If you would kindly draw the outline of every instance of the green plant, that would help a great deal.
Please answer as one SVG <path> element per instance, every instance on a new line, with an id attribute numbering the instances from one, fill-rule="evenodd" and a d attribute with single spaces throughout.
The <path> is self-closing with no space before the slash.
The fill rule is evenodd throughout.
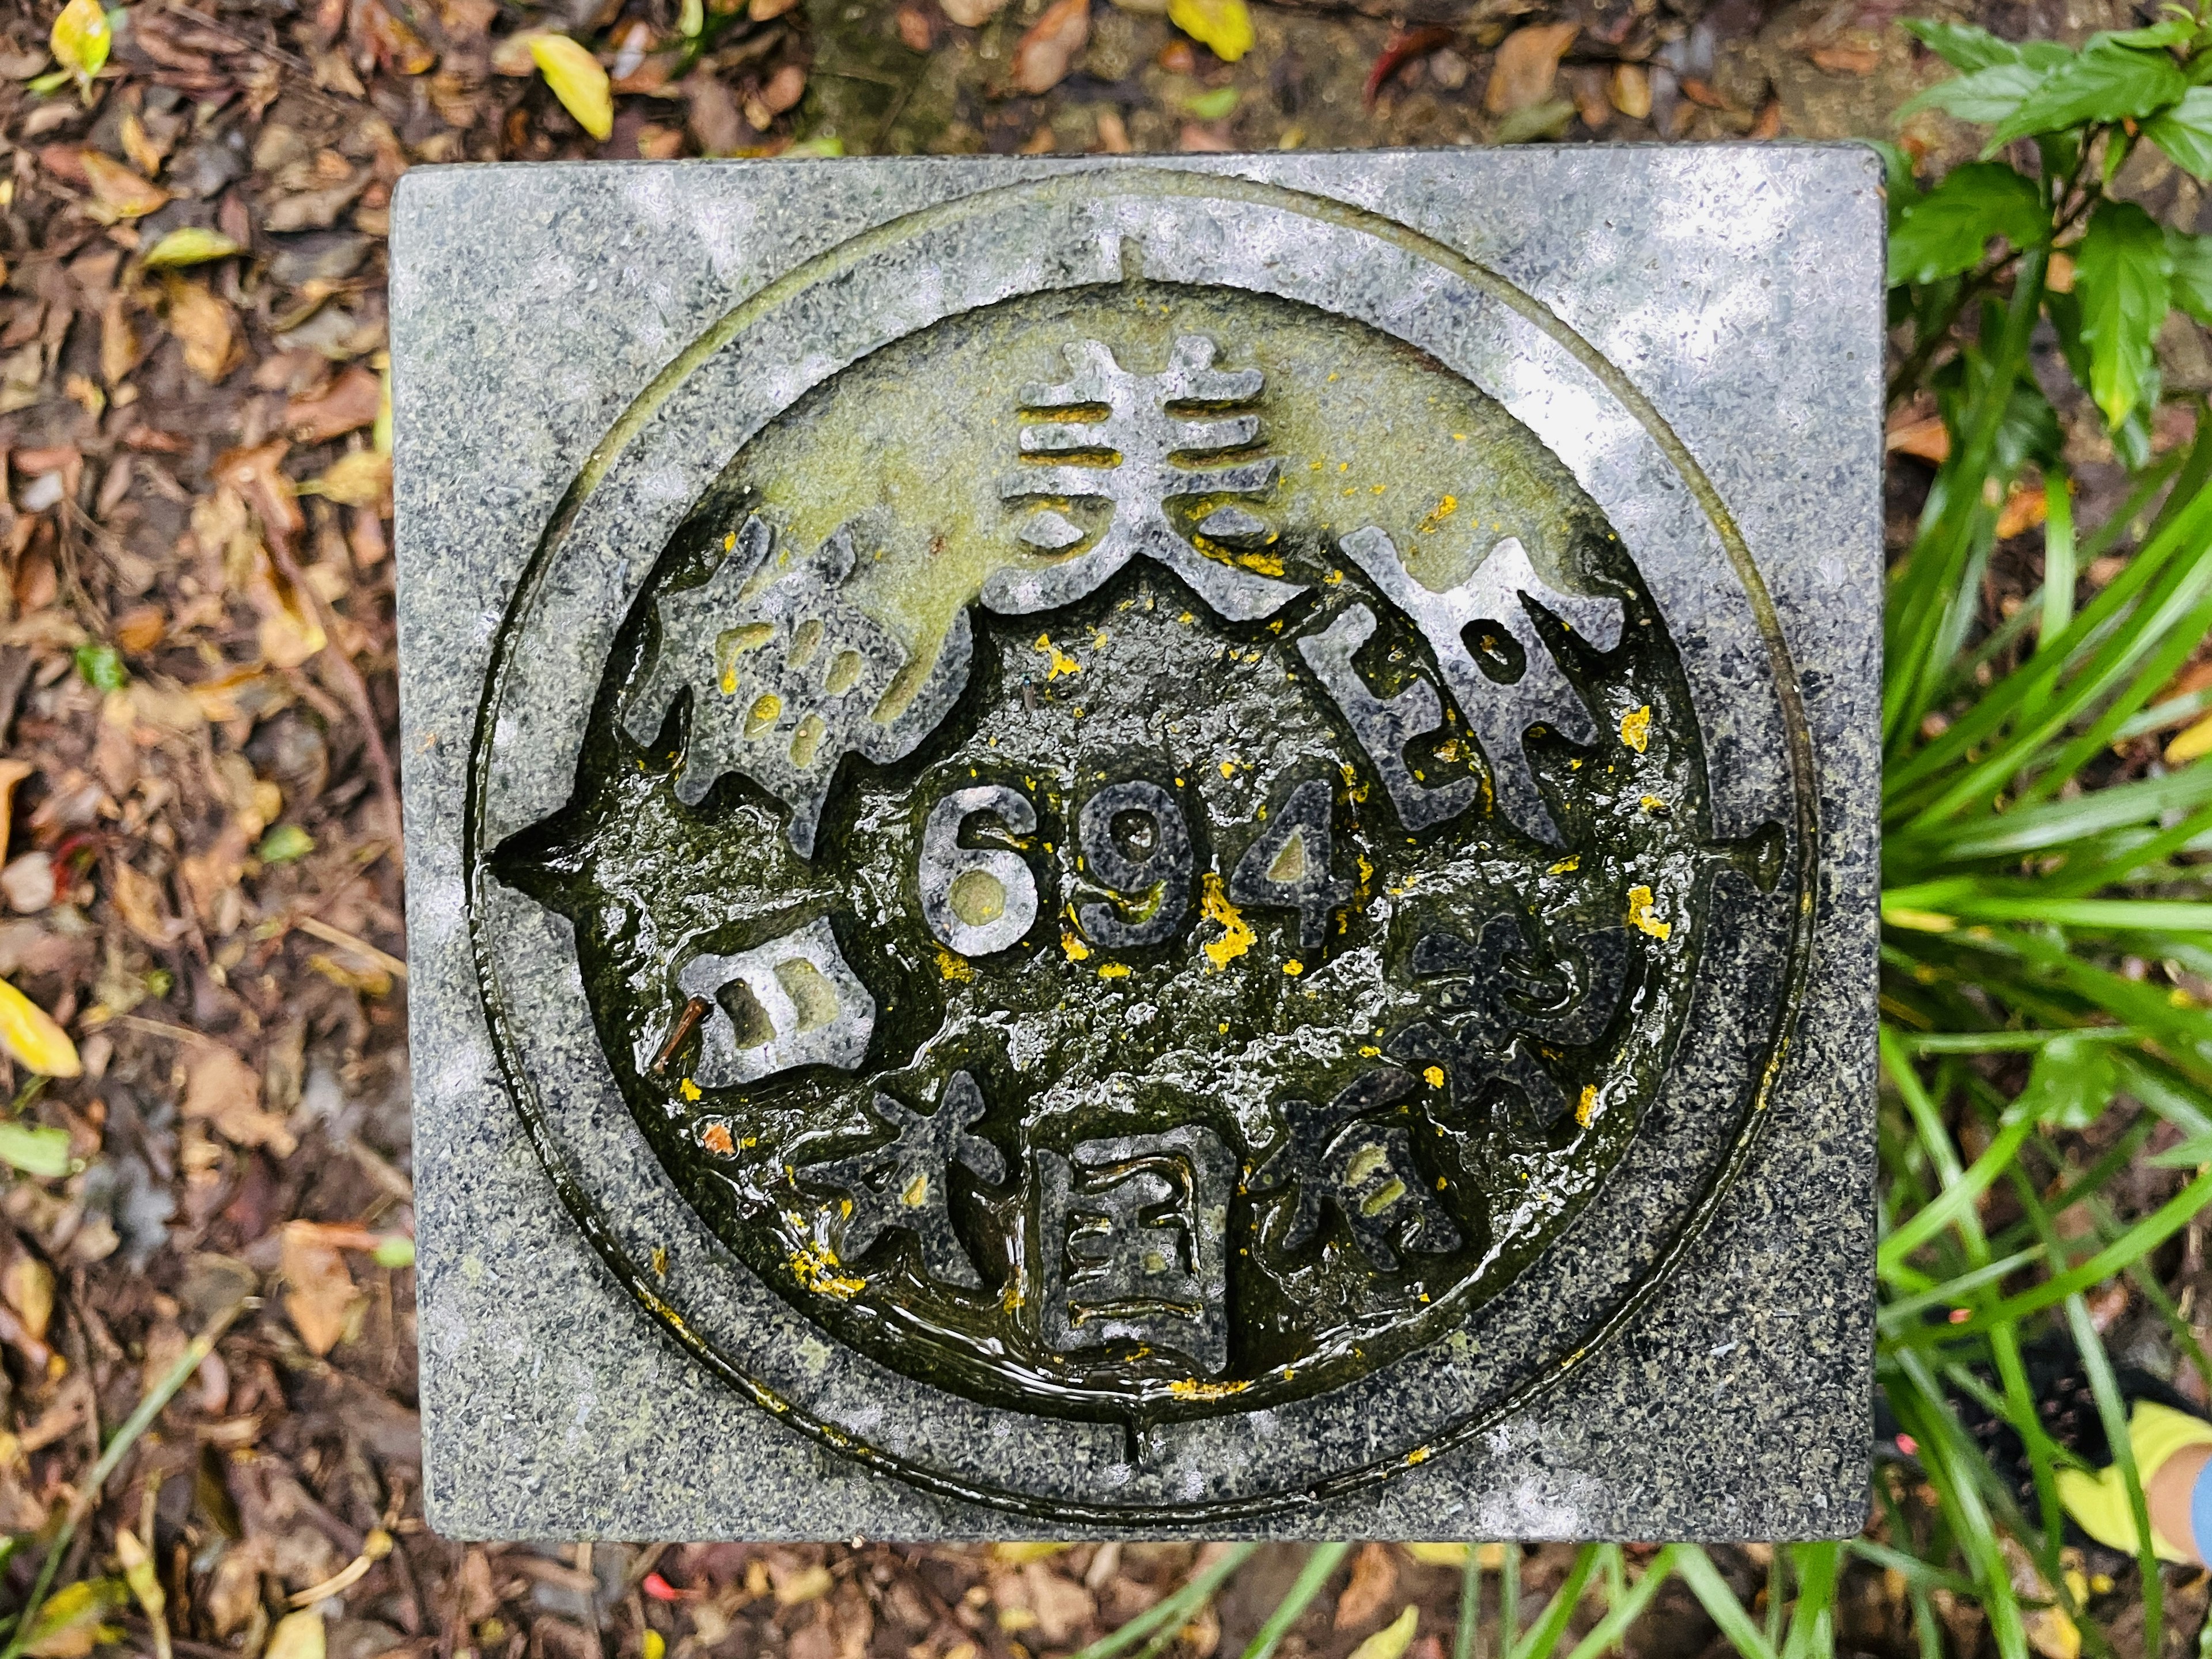
<path id="1" fill-rule="evenodd" d="M 1589 1545 L 1533 1622 L 1521 1613 L 1516 1550 L 1500 1553 L 1492 1649 L 1482 1643 L 1483 1571 L 1470 1551 L 1453 1659 L 1591 1659 L 1615 1644 L 1670 1577 L 1684 1583 L 1745 1659 L 1791 1659 L 1833 1650 L 1838 1586 L 1851 1562 L 1900 1577 L 1923 1655 L 1946 1650 L 1939 1599 L 1978 1606 L 2004 1658 L 2112 1649 L 2063 1537 L 2053 1476 L 2067 1458 L 2040 1429 L 2021 1358 L 2024 1343 L 2054 1324 L 2075 1340 L 2116 1446 L 2126 1416 L 2086 1295 L 2117 1278 L 2166 1322 L 2175 1352 L 2212 1370 L 2150 1259 L 2212 1200 L 2212 1014 L 2195 999 L 2212 965 L 2212 689 L 2163 696 L 2212 631 L 2212 422 L 2200 406 L 2194 443 L 2158 453 L 2156 337 L 2172 306 L 2212 322 L 2212 240 L 2162 229 L 2142 208 L 2107 193 L 2132 148 L 2148 141 L 2198 177 L 2212 177 L 2212 24 L 2173 8 L 2166 21 L 2069 48 L 1935 21 L 1909 27 L 1960 74 L 1915 100 L 1990 129 L 1985 155 L 1921 191 L 1901 151 L 1890 148 L 1892 317 L 1906 342 L 1892 390 L 1899 401 L 1933 392 L 1945 441 L 1915 538 L 1891 572 L 1884 696 L 1881 1195 L 1878 1377 L 1896 1419 L 1917 1444 L 1932 1504 L 1908 1483 L 1876 1480 L 1875 1522 L 1858 1540 L 1775 1551 L 1760 1613 L 1747 1608 L 1706 1551 L 1673 1544 L 1639 1561 L 1616 1546 Z M 2120 508 L 2085 536 L 2076 532 L 2061 418 L 2031 369 L 2031 346 L 2045 322 L 2132 477 Z M 2006 505 L 2041 496 L 2044 583 L 2007 615 L 1990 610 L 1990 568 Z M 1954 1410 L 1964 1395 L 2003 1414 L 2025 1437 L 2038 1500 L 2026 1513 Z M 2164 1124 L 2182 1139 L 2150 1162 L 2197 1172 L 2148 1214 L 2128 1216 L 2112 1189 Z M 1262 1659 L 1338 1562 L 1320 1550 L 1243 1658 Z M 1138 1632 L 1132 1626 L 1078 1658 L 1104 1659 L 1149 1635 L 1148 1659 L 1212 1585 Z M 2139 1564 L 2142 1652 L 2160 1652 L 2163 1581 L 2147 1552 Z"/>

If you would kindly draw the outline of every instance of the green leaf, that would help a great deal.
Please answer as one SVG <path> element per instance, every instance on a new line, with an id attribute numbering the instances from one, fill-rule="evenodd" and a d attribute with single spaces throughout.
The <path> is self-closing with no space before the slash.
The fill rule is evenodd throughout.
<path id="1" fill-rule="evenodd" d="M 1992 133 L 1985 154 L 1991 154 L 2013 139 L 2085 125 L 2144 118 L 2181 100 L 2190 86 L 2174 61 L 2162 52 L 2146 52 L 2106 42 L 2093 42 L 2075 61 L 2053 70 Z"/>
<path id="2" fill-rule="evenodd" d="M 106 1615 L 128 1605 L 129 1593 L 125 1582 L 119 1578 L 101 1578 L 72 1583 L 56 1592 L 39 1607 L 27 1632 L 21 1638 L 23 1652 L 38 1659 L 65 1659 L 66 1656 L 87 1654 L 98 1642 L 115 1640 L 105 1623 Z"/>
<path id="3" fill-rule="evenodd" d="M 297 860 L 313 851 L 316 843 L 308 832 L 296 824 L 280 824 L 269 829 L 258 848 L 256 856 L 264 865 L 280 865 Z"/>
<path id="4" fill-rule="evenodd" d="M 2035 185 L 2007 165 L 1983 162 L 1954 168 L 1936 187 L 1903 211 L 1889 243 L 1889 282 L 1926 283 L 1963 273 L 1980 263 L 1990 240 L 2001 237 L 2015 246 L 2032 246 L 2048 236 L 2048 218 Z"/>
<path id="5" fill-rule="evenodd" d="M 1947 64 L 1966 73 L 2002 64 L 2026 63 L 2038 68 L 2055 67 L 2069 60 L 2074 54 L 2062 44 L 2048 41 L 2009 42 L 1982 27 L 1937 19 L 1914 19 L 1905 21 L 1904 27 Z"/>
<path id="6" fill-rule="evenodd" d="M 1185 108 L 1199 119 L 1213 120 L 1223 118 L 1233 112 L 1239 100 L 1239 89 L 1233 86 L 1224 86 L 1194 95 L 1186 100 Z"/>
<path id="7" fill-rule="evenodd" d="M 181 226 L 167 232 L 142 258 L 147 269 L 179 268 L 231 257 L 248 252 L 245 246 L 221 232 L 200 227 Z"/>
<path id="8" fill-rule="evenodd" d="M 394 1234 L 380 1237 L 372 1249 L 372 1256 L 378 1266 L 389 1269 L 397 1269 L 414 1265 L 416 1259 L 415 1240 L 404 1235 Z"/>
<path id="9" fill-rule="evenodd" d="M 2124 31 L 2103 33 L 2093 35 L 2087 45 L 2091 47 L 2106 41 L 2124 46 L 2161 49 L 2185 46 L 2194 38 L 2197 31 L 2194 19 L 2170 16 L 2160 23 Z"/>
<path id="10" fill-rule="evenodd" d="M 89 684 L 104 693 L 121 691 L 128 684 L 128 676 L 119 654 L 112 646 L 89 641 L 78 647 L 75 653 L 75 664 L 82 678 Z"/>
<path id="11" fill-rule="evenodd" d="M 13 1121 L 0 1121 L 0 1159 L 20 1171 L 37 1177 L 51 1179 L 64 1176 L 70 1173 L 70 1136 L 65 1130 Z"/>
<path id="12" fill-rule="evenodd" d="M 1926 88 L 1899 109 L 1897 118 L 1901 120 L 1924 109 L 1936 108 L 1968 123 L 1988 125 L 2006 120 L 2054 71 L 2024 64 L 2000 64 Z"/>
<path id="13" fill-rule="evenodd" d="M 2199 321 L 2212 326 L 2212 237 L 2169 230 L 2166 237 L 2172 272 L 2172 302 Z"/>
<path id="14" fill-rule="evenodd" d="M 2052 1039 L 2037 1054 L 2027 1085 L 2014 1105 L 2020 1116 L 2049 1129 L 2079 1130 L 2087 1127 L 2103 1111 L 2120 1086 L 2111 1044 L 2068 1035 Z"/>
<path id="15" fill-rule="evenodd" d="M 2144 211 L 2132 204 L 2106 200 L 2098 206 L 2077 251 L 2075 292 L 2081 307 L 2081 333 L 2089 356 L 2089 390 L 2110 426 L 2118 428 L 2145 398 L 2156 374 L 2154 340 L 2169 307 L 2172 268 L 2164 230 Z"/>

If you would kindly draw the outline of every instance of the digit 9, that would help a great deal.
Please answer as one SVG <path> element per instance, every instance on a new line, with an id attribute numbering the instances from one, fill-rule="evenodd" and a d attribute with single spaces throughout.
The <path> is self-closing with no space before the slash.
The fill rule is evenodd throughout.
<path id="1" fill-rule="evenodd" d="M 1194 858 L 1187 822 L 1175 798 L 1159 786 L 1140 779 L 1115 782 L 1092 794 L 1084 804 L 1078 819 L 1078 840 L 1086 875 L 1093 884 L 1114 894 L 1116 902 L 1085 903 L 1076 913 L 1085 932 L 1100 945 L 1114 948 L 1155 945 L 1173 937 L 1189 908 Z"/>

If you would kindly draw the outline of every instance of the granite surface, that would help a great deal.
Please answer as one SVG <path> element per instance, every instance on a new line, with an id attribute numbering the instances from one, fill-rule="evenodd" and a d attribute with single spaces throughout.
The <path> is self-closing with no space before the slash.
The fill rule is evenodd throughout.
<path id="1" fill-rule="evenodd" d="M 1384 1537 L 1809 1537 L 1855 1532 L 1865 1507 L 1873 1319 L 1875 891 L 1880 591 L 1881 200 L 1870 151 L 1766 146 L 1114 160 L 879 161 L 416 169 L 394 199 L 392 330 L 427 1506 L 441 1532 L 479 1537 L 970 1537 L 1113 1534 Z M 1652 1095 L 1583 1204 L 1453 1328 L 1316 1392 L 1190 1413 L 1065 1415 L 931 1380 L 763 1279 L 686 1198 L 623 1091 L 633 1060 L 609 1054 L 573 919 L 489 871 L 492 852 L 559 811 L 575 789 L 610 657 L 677 533 L 746 445 L 817 386 L 990 307 L 1137 282 L 1273 297 L 1405 343 L 1474 386 L 1542 442 L 1626 549 L 1680 661 L 1712 845 L 1774 851 L 1711 878 L 1676 948 L 1686 990 Z M 1284 603 L 1219 560 L 1185 561 L 1160 529 L 1121 557 L 1158 562 L 1224 617 Z M 1076 600 L 1034 578 L 986 588 L 978 609 L 1022 617 Z M 1344 549 L 1413 611 L 1458 616 L 1350 536 Z M 1538 842 L 1559 833 L 1531 784 L 1503 805 Z"/>

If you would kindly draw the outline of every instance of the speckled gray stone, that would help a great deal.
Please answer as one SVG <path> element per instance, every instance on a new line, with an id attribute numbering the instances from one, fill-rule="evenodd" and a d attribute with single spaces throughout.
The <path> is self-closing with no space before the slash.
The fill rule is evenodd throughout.
<path id="1" fill-rule="evenodd" d="M 1882 278 L 1879 162 L 1858 148 L 1767 146 L 1159 158 L 608 165 L 415 170 L 395 197 L 392 300 L 426 1495 L 431 1524 L 459 1537 L 769 1538 L 1152 1535 L 1638 1538 L 1847 1536 L 1863 1519 L 1870 1422 Z M 1113 282 L 1132 268 L 1153 279 L 1283 295 L 1395 335 L 1499 399 L 1567 465 L 1632 552 L 1680 653 L 1708 760 L 1715 837 L 1780 824 L 1801 888 L 1717 880 L 1707 897 L 1697 989 L 1661 1096 L 1587 1211 L 1462 1332 L 1311 1398 L 1144 1429 L 1031 1414 L 930 1387 L 832 1341 L 714 1241 L 641 1139 L 598 1046 L 568 921 L 481 872 L 484 850 L 563 804 L 611 642 L 672 529 L 751 432 L 846 363 L 947 315 L 1015 295 Z M 1765 1094 L 1750 1101 L 1776 986 L 1794 986 Z"/>

